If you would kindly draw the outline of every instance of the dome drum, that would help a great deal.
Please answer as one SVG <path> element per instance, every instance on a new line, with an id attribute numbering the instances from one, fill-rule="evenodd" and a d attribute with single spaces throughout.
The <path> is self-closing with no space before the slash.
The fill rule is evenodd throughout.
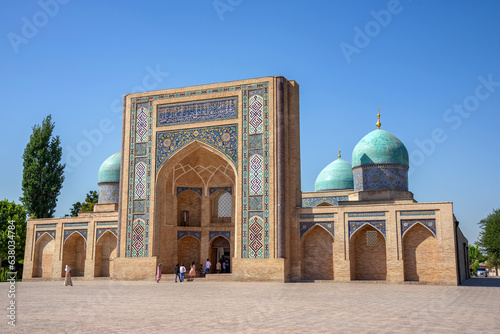
<path id="1" fill-rule="evenodd" d="M 354 184 L 354 191 L 393 190 L 408 191 L 408 166 L 403 164 L 395 164 L 389 163 L 387 164 L 381 163 L 379 164 L 373 164 L 360 166 L 353 168 Z"/>
<path id="2" fill-rule="evenodd" d="M 100 204 L 117 203 L 119 200 L 120 169 L 121 161 L 121 154 L 122 153 L 118 152 L 107 158 L 102 164 L 99 169 L 98 176 L 98 185 L 99 189 L 98 202 Z"/>

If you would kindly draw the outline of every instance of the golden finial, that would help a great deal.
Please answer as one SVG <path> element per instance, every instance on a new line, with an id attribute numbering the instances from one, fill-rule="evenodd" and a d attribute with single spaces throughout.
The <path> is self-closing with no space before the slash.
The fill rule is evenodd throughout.
<path id="1" fill-rule="evenodd" d="M 338 158 L 341 158 L 341 150 L 339 147 L 339 151 Z"/>
<path id="2" fill-rule="evenodd" d="M 376 124 L 378 130 L 379 129 L 380 129 L 381 124 L 380 119 L 380 108 L 378 108 L 378 114 L 377 116 L 378 120 Z"/>

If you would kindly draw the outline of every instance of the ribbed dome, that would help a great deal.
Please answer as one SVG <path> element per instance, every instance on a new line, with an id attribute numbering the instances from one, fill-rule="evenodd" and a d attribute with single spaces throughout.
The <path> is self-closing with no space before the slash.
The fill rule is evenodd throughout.
<path id="1" fill-rule="evenodd" d="M 376 129 L 365 136 L 360 140 L 354 149 L 352 155 L 352 166 L 355 167 L 360 165 L 384 163 L 389 163 L 402 164 L 408 166 L 409 162 L 408 151 L 402 142 L 396 137 L 387 131 L 380 129 Z"/>
<path id="2" fill-rule="evenodd" d="M 120 182 L 120 172 L 121 156 L 121 152 L 118 152 L 107 158 L 102 164 L 99 169 L 98 176 L 98 183 L 109 182 Z"/>
<path id="3" fill-rule="evenodd" d="M 315 185 L 315 191 L 329 190 L 352 189 L 354 188 L 352 167 L 350 163 L 340 158 L 331 163 L 321 171 L 316 180 Z"/>

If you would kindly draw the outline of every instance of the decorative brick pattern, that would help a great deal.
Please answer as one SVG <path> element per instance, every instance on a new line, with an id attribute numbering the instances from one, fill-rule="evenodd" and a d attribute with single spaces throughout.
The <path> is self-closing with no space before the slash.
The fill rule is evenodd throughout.
<path id="1" fill-rule="evenodd" d="M 146 107 L 142 107 L 138 109 L 137 114 L 136 136 L 136 141 L 137 143 L 141 143 L 147 141 L 148 129 L 148 115 L 149 111 Z"/>
<path id="2" fill-rule="evenodd" d="M 131 257 L 141 257 L 146 256 L 145 252 L 147 244 L 147 235 L 146 224 L 144 220 L 139 218 L 139 219 L 134 220 L 132 230 L 132 244 Z"/>

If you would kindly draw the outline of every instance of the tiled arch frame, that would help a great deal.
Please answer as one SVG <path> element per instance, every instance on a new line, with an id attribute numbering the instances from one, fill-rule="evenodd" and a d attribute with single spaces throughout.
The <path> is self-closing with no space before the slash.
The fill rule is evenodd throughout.
<path id="1" fill-rule="evenodd" d="M 132 98 L 129 108 L 126 112 L 130 114 L 130 123 L 126 125 L 130 133 L 127 153 L 129 157 L 128 178 L 134 186 L 127 188 L 127 210 L 126 219 L 121 220 L 126 224 L 125 257 L 137 256 L 144 257 L 149 257 L 149 233 L 145 234 L 142 251 L 132 250 L 132 226 L 139 216 L 143 218 L 145 230 L 149 232 L 152 218 L 150 214 L 152 183 L 154 179 L 152 172 L 156 159 L 152 154 L 155 141 L 153 134 L 153 122 L 158 122 L 154 118 L 153 102 L 157 100 L 167 100 L 185 97 L 204 97 L 210 98 L 215 94 L 226 93 L 242 94 L 242 133 L 238 135 L 237 141 L 243 145 L 242 168 L 245 172 L 250 168 L 249 159 L 252 154 L 251 149 L 262 150 L 263 163 L 262 184 L 262 195 L 253 196 L 261 201 L 262 207 L 257 211 L 251 211 L 248 205 L 251 180 L 247 172 L 241 173 L 242 189 L 241 197 L 242 207 L 241 224 L 242 237 L 241 244 L 241 253 L 243 258 L 252 257 L 268 258 L 270 237 L 269 218 L 269 87 L 269 81 L 263 81 L 254 83 L 213 87 L 173 93 L 157 94 Z M 135 166 L 142 162 L 141 169 L 137 174 Z M 134 189 L 145 189 L 137 194 Z M 255 223 L 250 226 L 250 219 Z M 259 227 L 255 224 L 257 218 Z"/>

